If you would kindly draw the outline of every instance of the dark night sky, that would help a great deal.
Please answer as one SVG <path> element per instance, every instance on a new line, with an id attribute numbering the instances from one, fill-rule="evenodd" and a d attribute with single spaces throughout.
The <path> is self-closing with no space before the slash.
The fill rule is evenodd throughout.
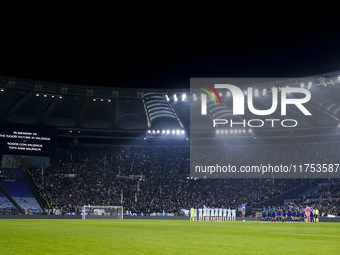
<path id="1" fill-rule="evenodd" d="M 206 29 L 177 30 L 170 26 L 147 31 L 138 27 L 133 30 L 113 31 L 111 36 L 75 34 L 70 37 L 57 37 L 47 40 L 36 40 L 29 44 L 23 44 L 18 47 L 7 49 L 1 60 L 0 75 L 44 81 L 100 86 L 143 88 L 182 88 L 189 87 L 190 77 L 299 77 L 336 71 L 340 71 L 340 43 L 335 26 L 331 26 L 318 22 L 309 22 L 305 25 L 283 26 L 277 26 L 260 29 L 256 26 L 247 29 L 221 30 L 217 33 Z"/>

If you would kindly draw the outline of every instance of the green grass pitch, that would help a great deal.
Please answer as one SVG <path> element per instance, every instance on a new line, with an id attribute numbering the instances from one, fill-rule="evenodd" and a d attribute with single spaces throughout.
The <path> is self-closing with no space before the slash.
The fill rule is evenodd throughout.
<path id="1" fill-rule="evenodd" d="M 104 254 L 193 254 L 308 254 L 340 254 L 340 223 L 335 223 L 269 223 L 247 221 L 225 222 L 193 222 L 182 220 L 139 220 L 135 219 L 127 220 L 68 220 L 54 219 L 32 220 L 21 219 L 17 220 L 0 220 L 0 254 L 4 255 L 39 254 L 75 255 Z"/>

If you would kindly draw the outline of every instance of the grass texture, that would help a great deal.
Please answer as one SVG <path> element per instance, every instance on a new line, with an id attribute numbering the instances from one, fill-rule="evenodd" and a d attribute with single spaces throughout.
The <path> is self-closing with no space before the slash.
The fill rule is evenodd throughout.
<path id="1" fill-rule="evenodd" d="M 303 254 L 340 254 L 340 223 L 265 223 L 248 221 L 224 222 L 193 222 L 182 220 L 141 220 L 137 219 L 125 220 L 72 220 L 50 219 L 36 220 L 18 219 L 20 220 L 0 220 L 0 254 L 6 255 L 37 254 L 75 255 L 106 254 L 196 254 Z"/>

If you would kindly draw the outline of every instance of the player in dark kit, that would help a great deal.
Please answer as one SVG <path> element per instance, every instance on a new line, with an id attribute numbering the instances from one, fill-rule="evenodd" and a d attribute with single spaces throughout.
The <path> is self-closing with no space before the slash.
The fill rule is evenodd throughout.
<path id="1" fill-rule="evenodd" d="M 261 210 L 262 210 L 262 224 L 265 220 L 266 223 L 267 219 L 266 216 L 267 218 L 267 209 L 265 205 L 264 204 Z"/>
<path id="2" fill-rule="evenodd" d="M 295 221 L 295 222 L 299 222 L 300 220 L 300 214 L 299 207 L 295 207 L 296 216 Z"/>
<path id="3" fill-rule="evenodd" d="M 314 222 L 314 215 L 313 210 L 311 207 L 310 216 L 310 222 Z"/>
<path id="4" fill-rule="evenodd" d="M 304 209 L 301 205 L 299 209 L 300 213 L 300 222 L 304 222 L 305 220 L 305 214 Z"/>
<path id="5" fill-rule="evenodd" d="M 292 222 L 292 210 L 289 204 L 288 203 L 287 212 L 287 222 Z"/>
<path id="6" fill-rule="evenodd" d="M 282 222 L 282 207 L 279 205 L 278 204 L 276 208 L 277 210 L 277 222 L 283 223 Z"/>
<path id="7" fill-rule="evenodd" d="M 271 219 L 271 209 L 269 208 L 267 208 L 267 222 L 270 223 Z"/>
<path id="8" fill-rule="evenodd" d="M 292 218 L 292 222 L 296 222 L 296 210 L 294 207 L 292 210 L 292 215 L 291 213 L 292 217 L 290 218 Z"/>
<path id="9" fill-rule="evenodd" d="M 282 222 L 286 222 L 287 216 L 287 212 L 285 206 L 282 211 Z"/>
<path id="10" fill-rule="evenodd" d="M 271 219 L 272 223 L 276 222 L 276 213 L 274 208 L 272 208 L 271 211 Z"/>

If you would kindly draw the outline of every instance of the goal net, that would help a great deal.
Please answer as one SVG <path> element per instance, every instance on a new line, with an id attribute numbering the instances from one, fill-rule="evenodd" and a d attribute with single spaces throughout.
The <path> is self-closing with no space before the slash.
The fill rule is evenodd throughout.
<path id="1" fill-rule="evenodd" d="M 123 219 L 123 207 L 121 206 L 94 206 L 86 205 L 82 207 L 82 219 Z"/>

